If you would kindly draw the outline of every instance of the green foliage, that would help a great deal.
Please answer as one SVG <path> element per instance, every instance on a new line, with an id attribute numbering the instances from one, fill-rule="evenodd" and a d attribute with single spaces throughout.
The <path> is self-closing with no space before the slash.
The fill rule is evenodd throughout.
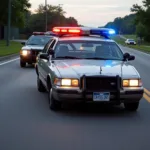
<path id="1" fill-rule="evenodd" d="M 47 18 L 48 22 L 47 23 L 48 27 L 48 31 L 49 31 L 55 26 L 78 26 L 78 24 L 77 20 L 73 17 L 66 18 L 65 16 L 65 12 L 61 6 L 60 5 L 56 6 L 51 5 L 47 5 Z M 34 31 L 45 31 L 46 21 L 46 10 L 45 6 L 41 4 L 36 11 L 36 13 L 27 16 L 29 17 L 27 17 L 26 21 L 29 21 L 25 23 L 28 25 L 26 27 L 23 31 L 23 33 L 27 33 L 31 34 Z"/>
<path id="2" fill-rule="evenodd" d="M 122 38 L 118 36 L 115 36 L 111 38 L 117 42 L 117 43 L 127 47 L 135 49 L 140 51 L 147 52 L 149 53 L 150 51 L 150 46 L 148 45 L 146 46 L 145 44 L 147 43 L 142 43 L 142 45 L 138 46 L 140 45 L 127 45 L 125 44 L 125 40 Z M 134 35 L 123 35 L 127 38 L 135 39 L 136 41 L 136 36 Z"/>
<path id="3" fill-rule="evenodd" d="M 144 35 L 142 35 L 146 41 L 150 41 L 150 0 L 143 0 L 143 5 L 141 6 L 137 5 L 139 4 L 134 4 L 131 9 L 131 11 L 135 13 L 136 14 L 136 18 L 135 22 L 137 26 L 137 27 L 138 35 L 140 31 L 141 33 L 143 28 L 143 31 L 146 31 L 142 33 Z"/>
<path id="4" fill-rule="evenodd" d="M 12 41 L 10 42 L 10 46 L 8 46 L 10 47 L 6 46 L 6 41 L 0 41 L 0 57 L 3 56 L 9 55 L 17 53 L 19 53 L 20 50 L 22 46 L 21 43 Z"/>
<path id="5" fill-rule="evenodd" d="M 136 34 L 138 37 L 143 38 L 146 32 L 145 30 L 145 26 L 140 22 L 139 22 L 136 27 Z"/>
<path id="6" fill-rule="evenodd" d="M 126 16 L 122 18 L 120 17 L 115 18 L 113 22 L 110 22 L 105 25 L 105 27 L 111 28 L 115 29 L 117 33 L 126 34 L 131 34 L 135 33 L 136 28 L 134 24 L 135 15 L 133 14 Z"/>
<path id="7" fill-rule="evenodd" d="M 13 26 L 22 27 L 24 26 L 25 13 L 28 11 L 29 10 L 27 9 L 31 7 L 31 3 L 30 5 L 29 0 L 11 0 L 11 23 Z M 1 3 L 4 5 L 0 5 L 0 25 L 7 25 L 8 8 L 8 0 L 1 0 Z"/>

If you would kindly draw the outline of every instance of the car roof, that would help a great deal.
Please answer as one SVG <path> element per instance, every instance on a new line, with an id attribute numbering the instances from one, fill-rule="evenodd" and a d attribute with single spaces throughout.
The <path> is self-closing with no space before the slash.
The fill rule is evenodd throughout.
<path id="1" fill-rule="evenodd" d="M 71 40 L 69 41 L 74 40 L 79 40 L 92 41 L 96 41 L 109 42 L 114 42 L 114 40 L 110 39 L 106 39 L 94 36 L 67 36 L 63 37 L 58 37 L 60 38 L 56 37 L 54 38 L 58 38 L 58 41 L 68 41 Z"/>
<path id="2" fill-rule="evenodd" d="M 47 35 L 32 35 L 29 37 L 48 37 L 53 38 L 55 36 Z"/>

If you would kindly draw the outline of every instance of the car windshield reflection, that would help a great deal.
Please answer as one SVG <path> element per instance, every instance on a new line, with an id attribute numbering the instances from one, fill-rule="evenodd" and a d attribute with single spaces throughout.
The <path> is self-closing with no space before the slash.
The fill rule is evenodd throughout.
<path id="1" fill-rule="evenodd" d="M 51 37 L 46 36 L 42 35 L 38 35 L 40 36 L 31 36 L 27 42 L 26 45 L 44 45 L 49 41 Z"/>
<path id="2" fill-rule="evenodd" d="M 54 59 L 89 59 L 106 60 L 123 60 L 123 54 L 121 50 L 116 43 L 112 42 L 108 42 L 96 41 L 60 41 L 57 45 L 55 49 L 55 52 Z"/>

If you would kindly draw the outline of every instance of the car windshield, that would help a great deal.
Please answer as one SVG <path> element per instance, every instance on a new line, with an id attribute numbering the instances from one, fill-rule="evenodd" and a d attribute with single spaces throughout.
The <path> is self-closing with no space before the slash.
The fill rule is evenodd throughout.
<path id="1" fill-rule="evenodd" d="M 111 42 L 95 41 L 74 41 L 70 40 L 72 41 L 59 41 L 55 49 L 55 52 L 54 59 L 90 59 L 94 59 L 111 60 L 123 60 L 123 54 L 121 50 L 115 42 Z"/>
<path id="2" fill-rule="evenodd" d="M 27 42 L 26 45 L 45 45 L 51 38 L 51 37 L 43 35 L 39 35 L 35 36 L 31 36 Z"/>
<path id="3" fill-rule="evenodd" d="M 129 41 L 135 41 L 133 39 L 129 39 Z"/>

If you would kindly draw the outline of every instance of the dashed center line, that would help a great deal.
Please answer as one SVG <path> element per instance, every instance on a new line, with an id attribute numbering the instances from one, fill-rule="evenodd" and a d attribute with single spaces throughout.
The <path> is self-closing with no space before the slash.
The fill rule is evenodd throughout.
<path id="1" fill-rule="evenodd" d="M 144 87 L 144 91 L 143 98 L 150 103 L 150 91 L 145 88 Z"/>
<path id="2" fill-rule="evenodd" d="M 144 92 L 150 96 L 150 91 L 149 91 L 145 88 L 144 87 Z"/>

